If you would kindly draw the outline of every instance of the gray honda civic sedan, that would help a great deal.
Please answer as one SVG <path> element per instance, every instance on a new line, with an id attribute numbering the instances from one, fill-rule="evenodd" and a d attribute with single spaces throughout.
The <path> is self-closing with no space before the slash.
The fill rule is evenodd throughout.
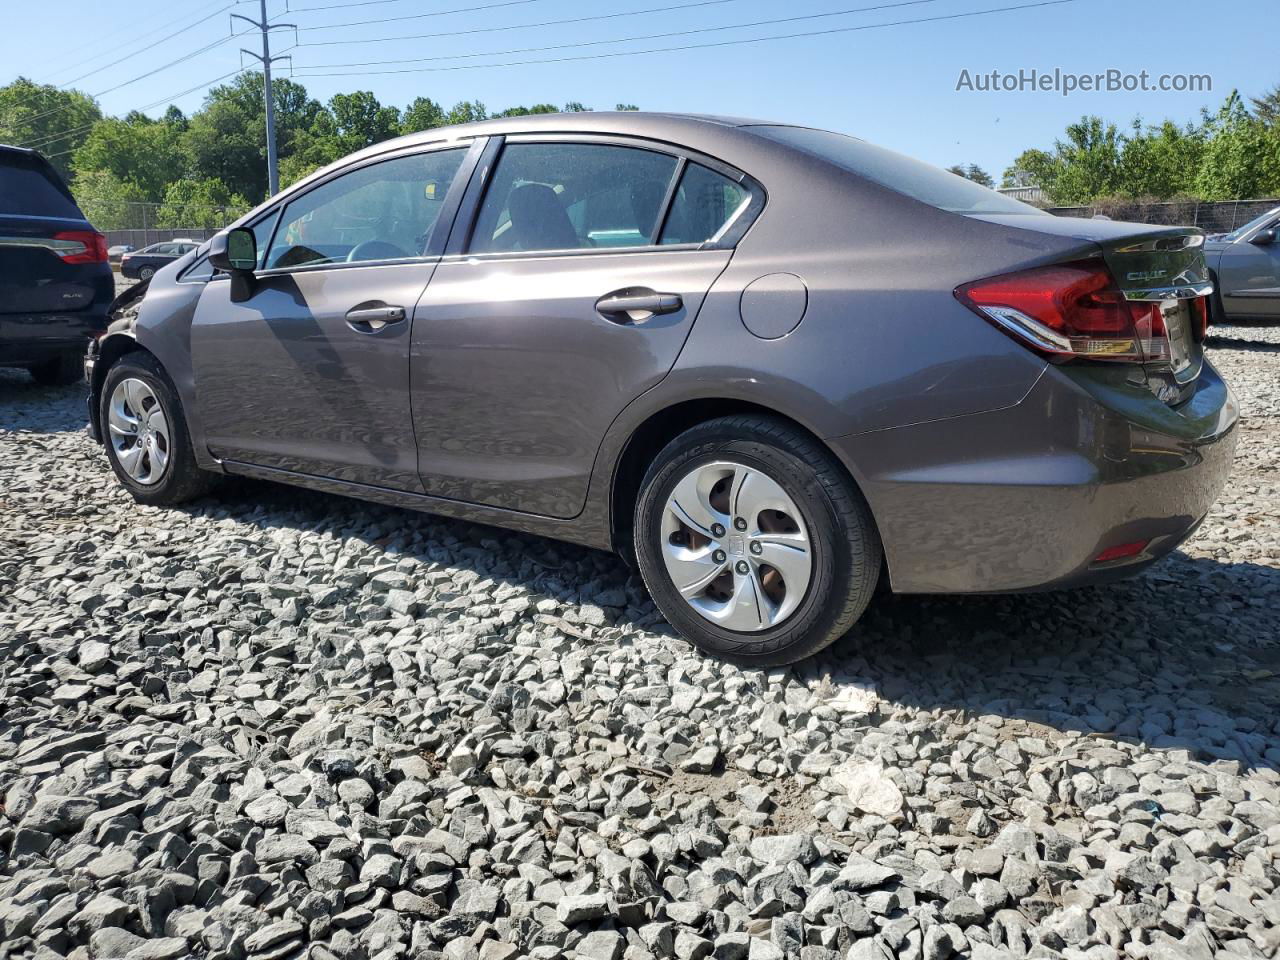
<path id="1" fill-rule="evenodd" d="M 1098 583 L 1135 573 L 1174 549 L 1203 519 L 1230 472 L 1237 401 L 1202 352 L 1211 287 L 1199 231 L 1053 217 L 927 165 L 847 136 L 788 124 L 681 115 L 587 113 L 506 119 L 428 131 L 370 147 L 295 184 L 116 302 L 112 325 L 87 356 L 90 423 L 122 485 L 142 504 L 176 504 L 204 493 L 219 474 L 249 475 L 612 549 L 633 560 L 669 623 L 703 650 L 759 666 L 810 656 L 852 628 L 880 582 L 900 593 L 1010 592 Z"/>

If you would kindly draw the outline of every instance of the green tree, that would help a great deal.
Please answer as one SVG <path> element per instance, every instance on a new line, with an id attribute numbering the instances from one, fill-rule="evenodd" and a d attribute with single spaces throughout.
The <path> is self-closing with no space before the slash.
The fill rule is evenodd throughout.
<path id="1" fill-rule="evenodd" d="M 61 90 L 51 85 L 35 83 L 24 77 L 19 78 L 0 88 L 0 143 L 34 147 L 47 157 L 65 178 L 70 179 L 72 170 L 71 155 L 87 138 L 94 124 L 103 117 L 95 101 L 82 92 Z"/>
<path id="2" fill-rule="evenodd" d="M 261 73 L 245 72 L 226 84 L 211 88 L 200 110 L 191 117 L 181 142 L 190 175 L 197 179 L 220 179 L 233 193 L 250 198 L 264 198 L 267 189 L 266 164 L 265 112 Z M 284 158 L 295 152 L 295 139 L 309 132 L 319 116 L 327 112 L 322 104 L 309 97 L 303 85 L 282 77 L 273 83 L 279 157 Z"/>
<path id="3" fill-rule="evenodd" d="M 543 103 L 544 104 L 536 104 L 530 107 L 522 106 L 518 106 L 510 107 L 492 116 L 496 117 L 504 117 L 523 116 L 541 114 L 551 114 L 561 112 L 555 105 Z"/>
<path id="4" fill-rule="evenodd" d="M 1115 125 L 1094 116 L 1087 116 L 1067 127 L 1065 140 L 1056 140 L 1053 153 L 1035 150 L 1024 151 L 1005 175 L 1006 180 L 1014 170 L 1025 172 L 1032 182 L 1044 189 L 1052 204 L 1085 204 L 1095 197 L 1113 194 L 1118 190 L 1121 137 Z"/>
<path id="5" fill-rule="evenodd" d="M 1278 84 L 1258 98 L 1252 98 L 1254 113 L 1258 120 L 1268 127 L 1280 125 L 1280 84 Z"/>
<path id="6" fill-rule="evenodd" d="M 210 179 L 181 179 L 170 183 L 165 192 L 164 201 L 157 211 L 157 226 L 173 228 L 196 227 L 216 229 L 226 225 L 250 209 L 251 205 L 244 197 L 233 193 L 221 181 Z"/>
<path id="7" fill-rule="evenodd" d="M 1051 191 L 1051 186 L 1056 180 L 1058 168 L 1054 157 L 1045 151 L 1033 148 L 1022 152 L 1004 172 L 1002 176 L 1002 186 L 1007 187 L 1030 186 L 1039 186 L 1047 192 Z"/>
<path id="8" fill-rule="evenodd" d="M 402 115 L 400 128 L 402 135 L 443 126 L 448 122 L 445 112 L 439 103 L 427 97 L 419 96 L 412 101 Z"/>
<path id="9" fill-rule="evenodd" d="M 1204 150 L 1204 130 L 1196 125 L 1180 127 L 1168 120 L 1156 127 L 1144 127 L 1140 119 L 1135 119 L 1130 134 L 1123 139 L 1118 170 L 1118 192 L 1127 197 L 1153 197 L 1164 199 L 1192 192 Z"/>
<path id="10" fill-rule="evenodd" d="M 70 184 L 73 195 L 88 220 L 99 230 L 138 228 L 153 225 L 150 216 L 150 206 L 142 192 L 135 184 L 120 178 L 107 169 L 79 171 Z"/>
<path id="11" fill-rule="evenodd" d="M 446 118 L 446 123 L 450 125 L 484 120 L 488 118 L 487 110 L 484 104 L 479 101 L 463 101 L 453 105 Z"/>
<path id="12" fill-rule="evenodd" d="M 582 103 L 575 101 L 571 101 L 566 103 L 562 111 L 568 113 L 581 112 L 590 112 L 590 108 L 586 107 Z"/>
<path id="13" fill-rule="evenodd" d="M 73 166 L 78 171 L 106 170 L 120 180 L 135 185 L 145 199 L 156 201 L 162 200 L 168 183 L 183 172 L 185 161 L 179 142 L 184 130 L 179 124 L 168 120 L 156 121 L 136 112 L 123 119 L 105 118 L 96 123 L 85 141 L 75 152 Z"/>
<path id="14" fill-rule="evenodd" d="M 988 173 L 976 164 L 970 164 L 966 167 L 959 164 L 946 168 L 949 172 L 987 187 L 994 187 L 994 181 Z"/>
<path id="15" fill-rule="evenodd" d="M 1208 135 L 1195 185 L 1199 196 L 1206 200 L 1227 200 L 1255 198 L 1272 192 L 1277 185 L 1271 181 L 1276 164 L 1267 152 L 1276 148 L 1276 138 L 1269 135 L 1266 126 L 1248 113 L 1239 94 L 1233 91 L 1218 112 L 1207 120 Z"/>
<path id="16" fill-rule="evenodd" d="M 334 120 L 344 153 L 348 153 L 399 135 L 401 127 L 400 113 L 395 107 L 383 106 L 371 91 L 358 91 L 349 94 L 336 94 L 330 99 L 328 106 Z"/>
<path id="17" fill-rule="evenodd" d="M 615 106 L 615 110 L 621 112 L 638 111 L 639 107 L 633 104 L 619 103 Z"/>

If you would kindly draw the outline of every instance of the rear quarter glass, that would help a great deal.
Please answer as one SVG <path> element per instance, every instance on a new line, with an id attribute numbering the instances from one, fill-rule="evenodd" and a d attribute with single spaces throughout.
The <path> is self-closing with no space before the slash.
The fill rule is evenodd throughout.
<path id="1" fill-rule="evenodd" d="M 0 214 L 84 220 L 82 213 L 64 184 L 47 162 L 38 157 L 0 151 Z"/>
<path id="2" fill-rule="evenodd" d="M 883 186 L 945 211 L 962 214 L 1018 214 L 1042 217 L 1052 215 L 968 180 L 915 159 L 852 137 L 823 130 L 775 125 L 758 125 L 750 128 L 754 133 L 809 153 Z"/>

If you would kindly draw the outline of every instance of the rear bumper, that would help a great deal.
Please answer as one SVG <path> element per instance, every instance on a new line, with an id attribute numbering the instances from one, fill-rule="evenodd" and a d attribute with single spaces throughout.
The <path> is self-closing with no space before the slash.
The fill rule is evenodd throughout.
<path id="1" fill-rule="evenodd" d="M 1144 387 L 1126 382 L 1126 367 L 1049 367 L 1021 403 L 1007 409 L 829 441 L 860 479 L 884 542 L 892 587 L 897 592 L 954 593 L 1013 592 L 1100 583 L 1134 574 L 1171 551 L 1197 528 L 1225 484 L 1234 454 L 1238 408 L 1230 389 L 1206 361 L 1195 396 L 1175 410 L 1163 405 Z M 1102 550 L 1145 540 L 1149 545 L 1135 557 L 1103 564 L 1092 563 Z"/>
<path id="2" fill-rule="evenodd" d="M 63 354 L 82 354 L 92 336 L 104 330 L 106 326 L 105 303 L 103 308 L 70 314 L 0 314 L 0 366 L 23 366 L 42 362 Z"/>

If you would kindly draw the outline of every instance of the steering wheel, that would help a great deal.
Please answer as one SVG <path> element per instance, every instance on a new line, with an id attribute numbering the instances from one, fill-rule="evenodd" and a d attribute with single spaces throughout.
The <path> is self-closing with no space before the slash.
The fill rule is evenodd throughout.
<path id="1" fill-rule="evenodd" d="M 383 240 L 373 239 L 356 244 L 345 257 L 347 263 L 369 260 L 397 259 L 410 257 L 411 255 L 392 243 Z"/>

